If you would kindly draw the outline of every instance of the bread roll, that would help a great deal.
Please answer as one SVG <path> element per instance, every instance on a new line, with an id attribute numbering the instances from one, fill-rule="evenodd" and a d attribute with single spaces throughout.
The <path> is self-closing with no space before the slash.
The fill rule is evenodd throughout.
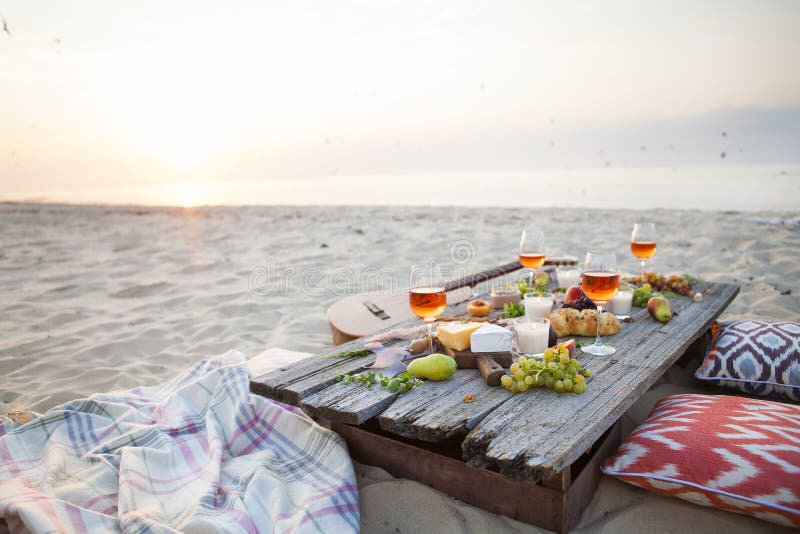
<path id="1" fill-rule="evenodd" d="M 570 308 L 563 308 L 557 313 L 545 316 L 550 320 L 550 324 L 558 337 L 562 337 L 570 335 L 589 337 L 596 335 L 598 315 L 596 310 L 587 309 L 580 311 Z M 600 318 L 600 335 L 610 335 L 618 333 L 621 328 L 620 324 L 616 317 L 610 312 L 603 312 Z"/>
<path id="2" fill-rule="evenodd" d="M 615 334 L 619 332 L 621 328 L 620 324 L 617 318 L 613 313 L 607 312 L 603 312 L 601 316 L 600 329 L 600 335 L 611 335 Z"/>
<path id="3" fill-rule="evenodd" d="M 580 318 L 577 322 L 575 329 L 570 328 L 570 334 L 587 337 L 596 335 L 597 329 L 597 310 L 585 309 L 580 312 Z"/>

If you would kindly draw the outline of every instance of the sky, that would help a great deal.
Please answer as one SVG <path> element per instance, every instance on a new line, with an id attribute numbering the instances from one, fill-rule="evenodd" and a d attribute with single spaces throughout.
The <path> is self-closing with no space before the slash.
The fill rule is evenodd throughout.
<path id="1" fill-rule="evenodd" d="M 536 1 L 372 1 L 214 2 L 0 1 L 0 9 L 11 34 L 0 33 L 0 200 L 73 200 L 175 204 L 214 203 L 213 195 L 195 199 L 201 191 L 241 190 L 247 199 L 247 183 L 290 183 L 302 189 L 311 204 L 325 199 L 326 186 L 357 177 L 376 176 L 377 195 L 387 197 L 398 184 L 390 176 L 506 172 L 535 174 L 547 169 L 683 168 L 694 167 L 770 166 L 771 173 L 787 169 L 793 180 L 800 164 L 800 2 L 790 1 L 593 1 L 564 3 Z M 258 202 L 281 201 L 268 195 Z"/>

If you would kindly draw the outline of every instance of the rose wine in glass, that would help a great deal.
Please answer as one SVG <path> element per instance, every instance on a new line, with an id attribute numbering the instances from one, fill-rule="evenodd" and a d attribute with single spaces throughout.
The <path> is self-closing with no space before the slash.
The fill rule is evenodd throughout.
<path id="1" fill-rule="evenodd" d="M 619 273 L 617 269 L 616 257 L 614 253 L 606 253 L 588 252 L 585 259 L 581 286 L 583 291 L 597 306 L 597 328 L 595 341 L 591 346 L 581 348 L 583 352 L 594 355 L 609 355 L 617 352 L 615 347 L 601 343 L 599 331 L 603 306 L 615 295 L 619 287 Z"/>
<path id="2" fill-rule="evenodd" d="M 635 223 L 632 233 L 630 248 L 634 256 L 640 260 L 642 274 L 644 274 L 646 261 L 656 253 L 656 231 L 654 223 Z"/>
<path id="3" fill-rule="evenodd" d="M 426 322 L 429 345 L 429 350 L 433 352 L 432 324 L 444 311 L 446 307 L 446 294 L 444 286 L 441 280 L 441 268 L 433 262 L 428 264 L 412 266 L 410 279 L 409 302 L 411 311 L 418 317 Z"/>
<path id="4" fill-rule="evenodd" d="M 545 246 L 543 234 L 540 230 L 534 229 L 525 229 L 522 233 L 519 249 L 519 260 L 523 267 L 527 268 L 530 273 L 530 282 L 529 286 L 532 290 L 534 276 L 538 268 L 542 267 L 545 261 Z"/>

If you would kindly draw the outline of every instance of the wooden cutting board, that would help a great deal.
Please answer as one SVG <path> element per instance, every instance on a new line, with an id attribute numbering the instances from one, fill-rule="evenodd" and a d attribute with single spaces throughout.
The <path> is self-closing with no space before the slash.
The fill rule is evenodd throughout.
<path id="1" fill-rule="evenodd" d="M 454 358 L 459 368 L 469 368 L 474 367 L 474 365 L 470 366 L 471 361 L 472 361 L 479 356 L 489 356 L 504 368 L 508 368 L 513 362 L 513 355 L 509 352 L 490 352 L 476 353 L 468 350 L 462 351 L 455 351 L 448 347 L 443 347 L 446 354 Z"/>

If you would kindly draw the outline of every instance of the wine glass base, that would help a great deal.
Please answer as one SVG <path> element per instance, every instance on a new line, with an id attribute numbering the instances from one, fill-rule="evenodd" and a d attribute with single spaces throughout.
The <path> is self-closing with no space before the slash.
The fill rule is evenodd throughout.
<path id="1" fill-rule="evenodd" d="M 594 343 L 594 344 L 587 346 L 582 347 L 581 350 L 582 352 L 597 356 L 605 356 L 613 354 L 616 352 L 616 348 L 612 346 L 603 344 Z"/>

